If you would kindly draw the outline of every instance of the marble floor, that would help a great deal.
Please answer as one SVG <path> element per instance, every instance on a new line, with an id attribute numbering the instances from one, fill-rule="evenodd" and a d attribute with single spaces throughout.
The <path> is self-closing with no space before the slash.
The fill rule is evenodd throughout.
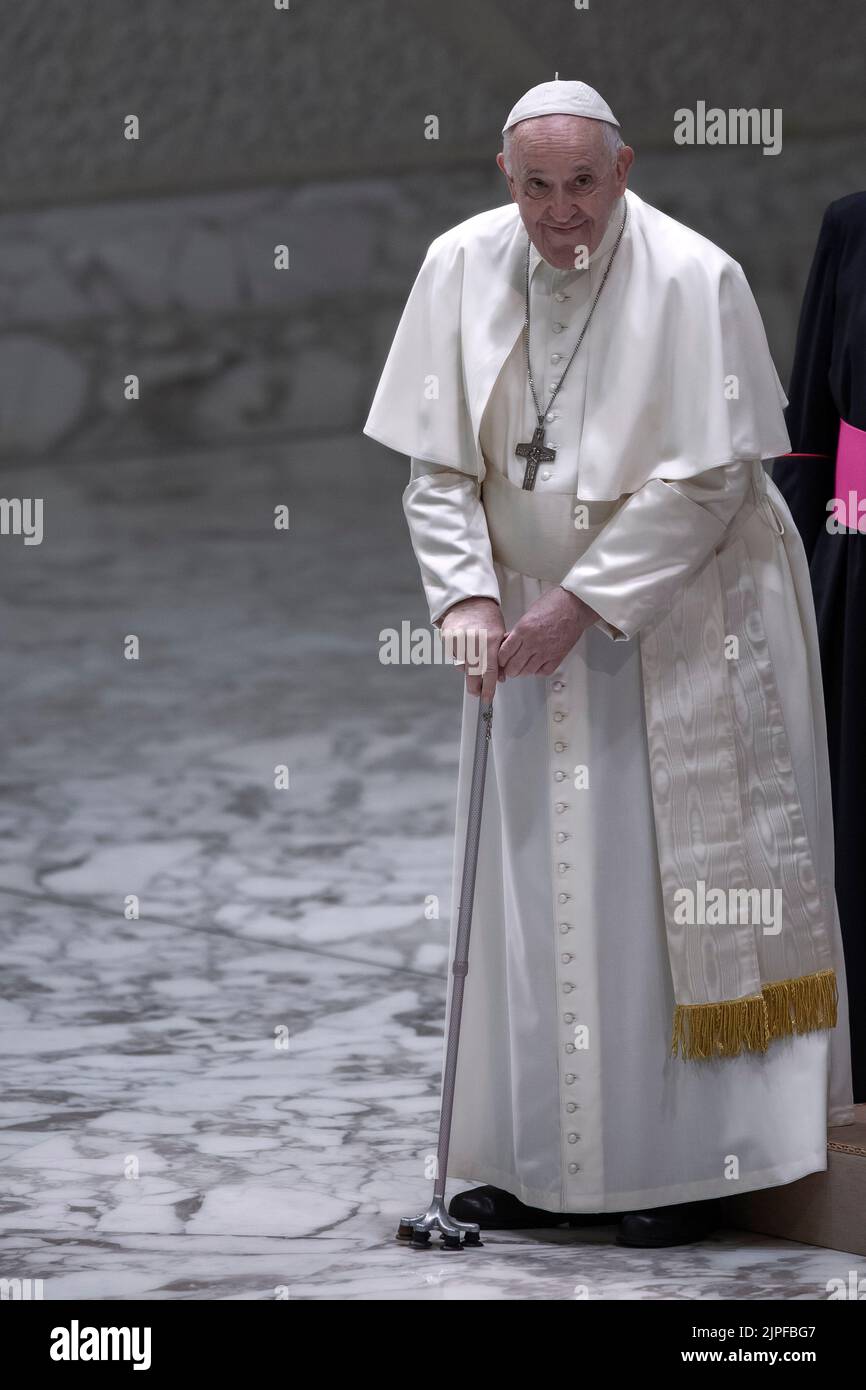
<path id="1" fill-rule="evenodd" d="M 379 663 L 379 630 L 426 619 L 399 506 L 404 472 L 364 438 L 101 463 L 7 470 L 4 494 L 43 497 L 46 535 L 39 547 L 8 536 L 0 542 L 3 742 L 0 838 L 2 1112 L 0 1116 L 0 1277 L 42 1280 L 45 1299 L 815 1299 L 858 1262 L 854 1256 L 726 1230 L 697 1246 L 657 1252 L 617 1248 L 612 1227 L 489 1237 L 483 1250 L 458 1254 L 408 1251 L 392 1238 L 399 1215 L 427 1204 L 424 1158 L 435 1146 L 459 691 L 453 671 Z M 273 509 L 290 506 L 289 531 L 274 531 Z M 123 656 L 130 634 L 141 644 L 138 661 Z M 288 768 L 289 788 L 274 787 L 275 766 Z M 441 916 L 424 913 L 438 897 Z"/>

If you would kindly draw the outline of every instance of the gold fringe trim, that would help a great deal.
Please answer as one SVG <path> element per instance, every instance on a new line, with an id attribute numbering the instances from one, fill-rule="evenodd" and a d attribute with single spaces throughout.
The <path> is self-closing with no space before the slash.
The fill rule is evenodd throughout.
<path id="1" fill-rule="evenodd" d="M 737 1056 L 745 1050 L 765 1051 L 773 1039 L 834 1027 L 837 1021 L 838 988 L 834 969 L 827 969 L 806 976 L 770 983 L 762 987 L 761 993 L 739 999 L 699 1005 L 677 1005 L 674 1014 L 671 1051 L 673 1057 L 681 1047 L 683 1059 L 702 1059 Z"/>

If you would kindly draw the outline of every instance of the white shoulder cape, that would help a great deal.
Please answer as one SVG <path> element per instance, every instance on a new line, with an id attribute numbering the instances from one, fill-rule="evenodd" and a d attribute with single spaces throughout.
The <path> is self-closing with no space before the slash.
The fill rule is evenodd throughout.
<path id="1" fill-rule="evenodd" d="M 626 190 L 629 218 L 613 267 L 580 352 L 589 352 L 587 395 L 579 468 L 579 494 L 589 500 L 615 500 L 656 477 L 675 480 L 739 459 L 774 458 L 791 450 L 782 412 L 787 402 L 773 364 L 760 315 L 740 265 L 714 244 Z M 483 412 L 497 377 L 523 327 L 526 234 L 515 203 L 467 219 L 433 240 L 408 298 L 364 428 L 365 434 L 406 455 L 483 476 L 479 432 Z"/>

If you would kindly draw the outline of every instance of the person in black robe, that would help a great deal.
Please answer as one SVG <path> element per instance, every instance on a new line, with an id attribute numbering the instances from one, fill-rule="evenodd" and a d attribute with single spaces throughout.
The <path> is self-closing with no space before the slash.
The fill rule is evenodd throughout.
<path id="1" fill-rule="evenodd" d="M 854 1100 L 866 1100 L 866 789 L 866 534 L 857 533 L 858 518 L 849 506 L 837 514 L 845 519 L 843 529 L 828 523 L 834 498 L 846 500 L 852 478 L 856 475 L 860 499 L 866 499 L 866 192 L 840 198 L 826 209 L 801 311 L 786 419 L 792 451 L 774 464 L 773 477 L 788 503 L 808 555 L 818 624 L 827 719 L 834 816 L 837 896 L 843 936 L 849 996 Z M 860 524 L 866 533 L 866 514 Z"/>

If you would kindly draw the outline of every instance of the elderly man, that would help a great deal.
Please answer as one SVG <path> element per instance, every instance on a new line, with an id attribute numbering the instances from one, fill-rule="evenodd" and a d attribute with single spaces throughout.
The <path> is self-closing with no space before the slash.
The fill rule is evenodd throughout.
<path id="1" fill-rule="evenodd" d="M 404 505 L 432 619 L 443 630 L 485 639 L 487 671 L 466 676 L 457 807 L 456 893 L 472 760 L 477 695 L 496 696 L 453 1122 L 450 1173 L 481 1185 L 453 1197 L 450 1211 L 487 1229 L 547 1226 L 617 1212 L 621 1244 L 659 1246 L 699 1239 L 716 1225 L 717 1198 L 789 1182 L 826 1167 L 826 1126 L 853 1120 L 844 967 L 834 893 L 830 793 L 816 631 L 804 551 L 787 507 L 760 462 L 789 451 L 781 392 L 757 309 L 740 266 L 712 243 L 647 204 L 626 187 L 633 156 L 608 105 L 585 83 L 556 81 L 531 89 L 510 112 L 498 161 L 513 201 L 461 223 L 433 241 L 410 293 L 364 431 L 412 460 Z"/>

